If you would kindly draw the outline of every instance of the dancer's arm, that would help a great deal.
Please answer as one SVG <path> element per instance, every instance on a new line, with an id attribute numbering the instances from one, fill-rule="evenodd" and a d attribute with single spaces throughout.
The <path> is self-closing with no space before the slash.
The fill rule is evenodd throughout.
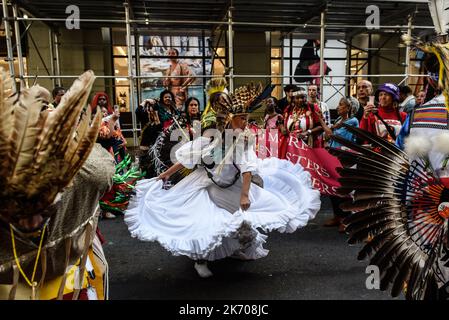
<path id="1" fill-rule="evenodd" d="M 243 182 L 241 192 L 241 194 L 240 205 L 243 211 L 245 211 L 250 208 L 249 191 L 251 182 L 251 178 L 252 176 L 251 172 L 245 172 L 242 174 Z"/>
<path id="2" fill-rule="evenodd" d="M 171 175 L 184 167 L 179 161 L 178 163 L 177 163 L 173 165 L 168 169 L 164 172 L 160 174 L 157 178 L 157 180 L 164 180 L 168 179 Z"/>

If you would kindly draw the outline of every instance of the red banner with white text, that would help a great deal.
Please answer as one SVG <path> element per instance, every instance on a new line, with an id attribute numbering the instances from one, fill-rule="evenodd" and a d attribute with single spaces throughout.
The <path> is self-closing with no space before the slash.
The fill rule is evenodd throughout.
<path id="1" fill-rule="evenodd" d="M 311 174 L 313 187 L 318 190 L 324 195 L 337 195 L 336 189 L 341 185 L 338 181 L 339 175 L 336 170 L 337 167 L 341 167 L 339 160 L 323 148 L 311 148 L 301 140 L 297 138 L 294 134 L 287 136 L 282 136 L 278 130 L 255 130 L 257 135 L 257 145 L 256 150 L 259 158 L 276 157 L 288 160 L 295 164 L 298 163 Z"/>

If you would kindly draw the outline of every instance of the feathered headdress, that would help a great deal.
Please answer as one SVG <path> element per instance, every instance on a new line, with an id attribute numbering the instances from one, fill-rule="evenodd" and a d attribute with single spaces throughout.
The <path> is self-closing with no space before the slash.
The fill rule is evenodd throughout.
<path id="1" fill-rule="evenodd" d="M 206 85 L 205 91 L 208 97 L 208 101 L 205 109 L 202 115 L 201 124 L 203 128 L 209 127 L 216 122 L 216 112 L 212 109 L 211 104 L 215 103 L 215 99 L 222 93 L 227 93 L 227 88 L 226 90 L 227 83 L 226 79 L 222 77 L 218 78 L 214 78 L 208 81 Z"/>
<path id="2" fill-rule="evenodd" d="M 223 93 L 218 96 L 212 104 L 211 107 L 214 111 L 216 115 L 217 127 L 219 128 L 226 128 L 234 116 L 241 114 L 249 114 L 262 106 L 262 101 L 268 97 L 269 97 L 274 87 L 273 85 L 268 85 L 264 89 L 260 83 L 256 85 L 252 83 L 238 88 L 234 93 L 230 94 Z"/>
<path id="3" fill-rule="evenodd" d="M 7 223 L 16 222 L 20 219 L 27 218 L 43 213 L 53 202 L 60 191 L 69 184 L 89 155 L 96 140 L 101 121 L 101 114 L 98 110 L 91 124 L 91 109 L 87 108 L 85 113 L 81 116 L 86 104 L 95 77 L 93 71 L 88 71 L 81 75 L 63 97 L 57 108 L 51 112 L 42 111 L 46 99 L 43 87 L 37 86 L 12 94 L 13 79 L 0 68 L 0 156 L 2 163 L 0 170 L 0 203 L 0 218 Z"/>
<path id="4" fill-rule="evenodd" d="M 449 0 L 429 0 L 429 8 L 436 32 L 438 36 L 438 40 L 431 43 L 426 43 L 418 39 L 410 37 L 407 34 L 402 36 L 403 41 L 408 45 L 413 45 L 426 53 L 435 55 L 439 61 L 438 84 L 439 88 L 442 90 L 446 101 L 446 107 L 449 111 L 449 71 L 448 67 L 449 63 L 449 44 L 447 40 L 449 25 Z"/>

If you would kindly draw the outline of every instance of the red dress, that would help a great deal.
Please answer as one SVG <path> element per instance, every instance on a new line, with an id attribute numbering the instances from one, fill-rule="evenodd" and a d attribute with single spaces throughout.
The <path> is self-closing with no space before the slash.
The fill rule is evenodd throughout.
<path id="1" fill-rule="evenodd" d="M 284 111 L 284 125 L 287 130 L 289 134 L 288 136 L 282 136 L 280 140 L 280 147 L 279 158 L 285 159 L 290 135 L 295 135 L 311 130 L 315 127 L 320 125 L 319 116 L 319 110 L 317 105 L 309 103 L 307 103 L 305 107 L 294 107 L 291 105 L 287 107 Z M 305 143 L 314 148 L 321 147 L 319 135 L 309 135 Z"/>

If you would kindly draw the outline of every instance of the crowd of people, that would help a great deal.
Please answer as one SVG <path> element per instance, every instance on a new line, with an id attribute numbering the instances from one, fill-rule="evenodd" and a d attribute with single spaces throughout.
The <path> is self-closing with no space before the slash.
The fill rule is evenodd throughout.
<path id="1" fill-rule="evenodd" d="M 266 99 L 264 104 L 265 108 L 263 123 L 255 123 L 256 127 L 268 130 L 278 130 L 279 140 L 277 158 L 286 159 L 286 142 L 292 135 L 311 148 L 342 148 L 341 144 L 331 138 L 337 135 L 362 146 L 366 142 L 355 137 L 347 130 L 346 126 L 358 127 L 393 143 L 401 139 L 400 134 L 407 117 L 412 115 L 414 111 L 431 98 L 424 90 L 418 91 L 415 98 L 409 86 L 399 86 L 393 83 L 384 83 L 374 90 L 372 82 L 365 80 L 360 80 L 356 85 L 356 92 L 354 96 L 342 97 L 335 108 L 336 112 L 335 118 L 331 120 L 331 110 L 325 102 L 319 100 L 319 87 L 313 83 L 306 88 L 293 84 L 285 85 L 284 90 L 284 96 L 281 100 L 271 96 Z M 142 129 L 140 140 L 140 152 L 141 169 L 146 171 L 146 178 L 156 177 L 173 164 L 168 156 L 161 155 L 161 148 L 174 145 L 157 137 L 166 136 L 170 128 L 187 128 L 190 140 L 193 136 L 193 120 L 201 121 L 201 108 L 199 100 L 193 97 L 186 97 L 183 109 L 177 107 L 175 95 L 170 91 L 165 89 L 160 95 L 159 99 L 146 99 L 136 109 L 136 115 Z M 336 195 L 329 195 L 334 211 L 334 216 L 323 224 L 329 227 L 338 227 L 339 232 L 344 232 L 343 220 L 349 213 L 341 210 L 340 205 L 345 199 Z M 153 148 L 159 152 L 148 151 Z"/>
<path id="2" fill-rule="evenodd" d="M 292 233 L 306 226 L 320 210 L 322 196 L 330 196 L 334 216 L 323 224 L 328 227 L 338 227 L 339 233 L 356 229 L 355 235 L 376 249 L 391 239 L 382 234 L 382 223 L 389 219 L 395 223 L 404 220 L 395 210 L 414 210 L 410 194 L 422 196 L 428 189 L 430 196 L 419 203 L 419 210 L 427 206 L 438 205 L 417 226 L 432 220 L 426 228 L 439 228 L 429 234 L 422 228 L 417 230 L 425 236 L 423 248 L 433 247 L 435 257 L 446 263 L 443 244 L 449 209 L 449 148 L 447 96 L 448 92 L 442 84 L 440 59 L 434 54 L 429 54 L 423 63 L 429 76 L 427 89 L 414 94 L 410 87 L 389 83 L 380 84 L 375 91 L 371 81 L 362 80 L 357 83 L 355 96 L 342 96 L 337 106 L 330 106 L 320 99 L 319 85 L 312 82 L 307 88 L 291 84 L 284 86 L 285 96 L 279 100 L 271 95 L 274 86 L 248 84 L 229 93 L 225 78 L 213 78 L 207 85 L 207 104 L 203 109 L 197 97 L 189 96 L 187 88 L 193 78 L 177 61 L 178 52 L 172 49 L 170 74 L 186 76 L 181 82 L 168 81 L 157 99 L 144 99 L 134 111 L 141 130 L 137 156 L 140 170 L 132 168 L 126 140 L 121 129 L 119 107 L 113 106 L 106 92 L 95 93 L 90 103 L 86 103 L 94 77 L 92 71 L 81 77 L 84 85 L 75 85 L 66 93 L 64 88 L 56 87 L 52 92 L 53 101 L 49 104 L 50 93 L 39 87 L 24 90 L 22 99 L 32 92 L 36 98 L 28 107 L 35 120 L 27 122 L 33 132 L 46 121 L 67 139 L 54 149 L 61 151 L 69 145 L 68 157 L 59 155 L 54 161 L 71 161 L 75 168 L 79 155 L 81 165 L 70 173 L 76 177 L 71 187 L 63 191 L 62 199 L 51 198 L 62 207 L 51 210 L 70 215 L 63 203 L 69 203 L 71 210 L 76 207 L 81 193 L 88 197 L 85 221 L 74 222 L 69 234 L 86 227 L 83 253 L 72 259 L 84 275 L 86 261 L 96 262 L 103 276 L 107 277 L 107 265 L 99 243 L 102 236 L 96 226 L 96 209 L 100 203 L 102 218 L 115 218 L 114 209 L 124 214 L 124 220 L 132 236 L 144 241 L 157 241 L 172 254 L 186 256 L 194 261 L 194 267 L 200 277 L 207 278 L 213 275 L 207 262 L 229 257 L 241 260 L 254 260 L 267 256 L 268 252 L 264 247 L 270 232 Z M 325 150 L 328 156 L 339 155 L 342 187 L 336 192 L 327 193 L 316 188 L 309 170 L 318 170 L 319 165 L 307 166 L 291 159 L 291 147 L 303 150 Z M 0 211 L 0 227 L 9 226 L 14 247 L 14 232 L 28 239 L 30 245 L 36 247 L 36 239 L 44 239 L 48 219 L 41 211 L 31 217 L 23 217 L 21 212 L 16 219 Z M 13 161 L 13 166 L 37 157 L 33 169 L 42 165 L 41 154 L 46 154 L 52 161 L 46 129 L 37 144 L 41 151 L 29 156 L 31 134 L 24 134 L 25 148 L 7 155 L 25 155 L 21 161 Z M 52 298 L 63 298 L 72 240 L 67 236 L 64 271 L 54 275 L 61 282 L 60 289 L 51 293 Z M 276 156 L 259 157 L 260 137 L 258 130 L 274 134 L 270 141 L 277 150 Z M 78 298 L 81 293 L 107 297 L 106 281 L 95 284 L 102 289 L 93 294 L 94 276 L 85 286 L 72 290 L 72 297 Z M 8 294 L 15 297 L 19 271 L 13 267 L 19 260 L 15 251 L 15 263 L 9 252 L 6 277 L 15 281 Z M 386 217 L 379 217 L 383 212 L 367 211 L 355 218 L 358 208 L 341 205 L 349 199 L 366 210 L 388 204 Z M 265 110 L 262 123 L 250 122 L 250 117 L 257 110 Z M 418 240 L 412 238 L 402 239 L 405 230 L 393 239 L 415 244 Z M 19 126 L 21 113 L 18 108 L 7 115 L 17 117 L 13 122 Z M 37 281 L 28 281 L 35 297 Z M 402 196 L 399 202 L 389 202 L 384 198 Z M 376 174 L 386 176 L 387 182 L 376 180 Z M 371 191 L 358 198 L 359 189 Z M 431 146 L 422 137 L 432 135 Z M 69 116 L 72 105 L 79 114 Z M 408 216 L 407 223 L 414 223 L 414 216 Z M 402 163 L 385 163 L 394 158 Z M 15 132 L 4 141 L 13 141 Z M 56 225 L 63 223 L 57 219 L 50 222 Z M 17 202 L 29 203 L 23 196 Z M 418 217 L 429 213 L 418 211 Z M 359 224 L 366 219 L 368 227 Z M 386 233 L 397 230 L 390 226 Z M 394 254 L 390 246 L 387 256 Z M 418 266 L 420 261 L 408 259 Z M 11 103 L 8 96 L 2 103 Z M 354 176 L 364 182 L 351 180 Z M 330 114 L 335 109 L 335 120 Z M 67 169 L 67 164 L 56 164 Z M 58 116 L 49 117 L 50 111 Z M 406 256 L 408 249 L 400 254 Z"/>

